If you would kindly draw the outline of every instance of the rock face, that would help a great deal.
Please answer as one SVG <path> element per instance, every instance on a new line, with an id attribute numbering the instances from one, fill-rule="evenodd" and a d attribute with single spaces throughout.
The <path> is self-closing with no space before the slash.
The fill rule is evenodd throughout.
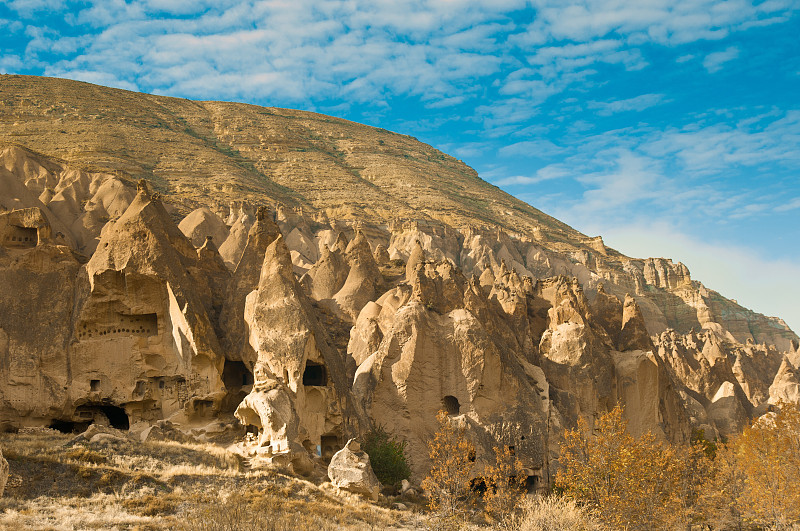
<path id="1" fill-rule="evenodd" d="M 377 500 L 380 492 L 381 486 L 371 467 L 369 457 L 366 453 L 360 450 L 360 445 L 352 438 L 343 448 L 334 454 L 328 467 L 328 475 L 333 485 L 343 490 L 363 495 L 373 500 Z"/>
<path id="2" fill-rule="evenodd" d="M 591 429 L 595 418 L 621 402 L 635 435 L 649 431 L 671 441 L 689 441 L 695 429 L 709 437 L 735 434 L 748 420 L 781 400 L 800 401 L 798 337 L 779 320 L 755 314 L 694 281 L 684 265 L 660 258 L 631 259 L 490 187 L 463 164 L 407 137 L 306 113 L 205 102 L 193 103 L 91 87 L 92 99 L 74 92 L 75 82 L 1 76 L 0 86 L 11 88 L 0 118 L 13 118 L 8 130 L 39 127 L 54 119 L 13 103 L 27 93 L 33 98 L 59 97 L 85 113 L 98 106 L 111 113 L 133 112 L 135 120 L 101 120 L 93 126 L 103 138 L 132 135 L 138 140 L 123 151 L 132 166 L 118 167 L 116 147 L 84 140 L 105 156 L 70 162 L 74 152 L 95 153 L 88 148 L 69 150 L 73 136 L 60 134 L 56 143 L 46 133 L 24 136 L 29 145 L 0 148 L 0 428 L 47 425 L 70 431 L 92 423 L 157 435 L 168 425 L 186 431 L 222 419 L 244 425 L 255 455 L 306 474 L 377 423 L 404 442 L 415 479 L 422 479 L 429 465 L 427 443 L 437 428 L 436 413 L 443 410 L 468 433 L 476 448 L 474 474 L 480 477 L 498 445 L 513 447 L 531 486 L 549 484 L 556 467 L 559 438 L 582 417 Z M 131 173 L 151 176 L 157 167 L 157 188 L 131 182 Z M 72 115 L 58 116 L 65 131 L 83 131 Z M 162 127 L 138 128 L 139 120 L 157 121 Z M 209 142 L 232 147 L 228 150 L 206 150 Z M 164 149 L 160 163 L 146 147 Z"/>
<path id="3" fill-rule="evenodd" d="M 0 450 L 0 497 L 2 497 L 8 480 L 9 472 L 9 467 L 8 463 L 2 454 L 2 450 Z"/>

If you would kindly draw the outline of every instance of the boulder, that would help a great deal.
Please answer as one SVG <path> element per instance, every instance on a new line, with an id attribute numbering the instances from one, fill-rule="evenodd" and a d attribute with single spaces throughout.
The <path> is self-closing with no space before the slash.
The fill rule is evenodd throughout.
<path id="1" fill-rule="evenodd" d="M 360 446 L 355 440 L 351 438 L 342 450 L 338 451 L 332 458 L 328 468 L 328 475 L 333 485 L 343 490 L 363 495 L 374 501 L 377 501 L 381 486 L 371 467 L 369 457 L 366 453 L 360 450 Z"/>
<path id="2" fill-rule="evenodd" d="M 66 446 L 72 446 L 78 444 L 89 442 L 95 443 L 99 442 L 112 441 L 119 442 L 127 439 L 126 432 L 96 423 L 92 423 L 86 430 L 75 437 L 68 442 Z"/>
<path id="3" fill-rule="evenodd" d="M 194 438 L 175 426 L 170 420 L 161 420 L 141 432 L 140 439 L 142 442 L 151 441 L 174 441 L 182 443 L 192 442 L 196 442 Z"/>

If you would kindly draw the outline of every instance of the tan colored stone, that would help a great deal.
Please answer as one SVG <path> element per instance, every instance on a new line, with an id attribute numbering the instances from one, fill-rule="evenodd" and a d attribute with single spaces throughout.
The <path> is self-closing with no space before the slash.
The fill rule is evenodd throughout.
<path id="1" fill-rule="evenodd" d="M 216 245 L 221 245 L 229 237 L 229 229 L 222 220 L 212 211 L 207 207 L 202 207 L 193 211 L 184 218 L 177 227 L 182 231 L 195 247 L 201 247 L 210 235 Z"/>
<path id="2" fill-rule="evenodd" d="M 351 439 L 344 447 L 333 456 L 328 467 L 328 475 L 333 485 L 343 490 L 363 495 L 376 502 L 380 493 L 381 485 L 374 473 L 370 464 L 369 456 L 361 450 L 357 442 Z"/>
<path id="3" fill-rule="evenodd" d="M 9 474 L 9 466 L 7 460 L 3 456 L 1 448 L 0 451 L 0 497 L 2 497 L 8 480 Z"/>

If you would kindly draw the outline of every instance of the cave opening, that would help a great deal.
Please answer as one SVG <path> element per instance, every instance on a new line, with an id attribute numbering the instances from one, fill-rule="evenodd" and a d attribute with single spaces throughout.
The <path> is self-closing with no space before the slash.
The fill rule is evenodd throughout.
<path id="1" fill-rule="evenodd" d="M 327 386 L 327 378 L 326 369 L 324 365 L 308 361 L 307 361 L 302 380 L 303 386 Z"/>
<path id="2" fill-rule="evenodd" d="M 243 362 L 239 361 L 225 360 L 222 376 L 223 383 L 227 392 L 220 405 L 221 411 L 227 413 L 233 413 L 241 402 L 247 396 L 248 386 L 252 386 L 254 382 L 254 378 L 252 373 Z"/>
<path id="3" fill-rule="evenodd" d="M 37 229 L 35 228 L 12 226 L 10 228 L 10 234 L 7 234 L 4 239 L 4 245 L 8 247 L 35 247 L 38 242 L 38 238 Z"/>
<path id="4" fill-rule="evenodd" d="M 121 407 L 110 404 L 100 403 L 88 403 L 80 406 L 76 409 L 73 417 L 79 419 L 75 422 L 76 428 L 82 431 L 91 424 L 97 421 L 97 416 L 105 417 L 112 428 L 123 430 L 128 430 L 130 426 L 129 418 L 125 410 Z"/>
<path id="5" fill-rule="evenodd" d="M 443 407 L 446 412 L 450 415 L 458 415 L 460 412 L 460 404 L 457 398 L 451 395 L 443 396 L 442 403 Z"/>
<path id="6" fill-rule="evenodd" d="M 130 426 L 129 417 L 123 408 L 111 405 L 100 405 L 96 408 L 103 413 L 108 419 L 111 427 L 122 430 L 128 430 Z"/>
<path id="7" fill-rule="evenodd" d="M 321 457 L 326 460 L 330 460 L 336 452 L 342 449 L 340 439 L 336 434 L 321 435 L 320 452 Z"/>
<path id="8" fill-rule="evenodd" d="M 538 476 L 534 475 L 530 475 L 526 477 L 525 485 L 525 489 L 528 494 L 533 494 L 538 490 L 540 481 Z"/>
<path id="9" fill-rule="evenodd" d="M 225 360 L 222 377 L 224 385 L 229 391 L 253 384 L 254 380 L 252 372 L 248 369 L 242 361 Z"/>
<path id="10" fill-rule="evenodd" d="M 58 419 L 53 419 L 47 427 L 58 431 L 65 434 L 71 434 L 80 432 L 84 430 L 88 425 L 84 423 L 77 423 L 73 421 L 69 421 Z"/>

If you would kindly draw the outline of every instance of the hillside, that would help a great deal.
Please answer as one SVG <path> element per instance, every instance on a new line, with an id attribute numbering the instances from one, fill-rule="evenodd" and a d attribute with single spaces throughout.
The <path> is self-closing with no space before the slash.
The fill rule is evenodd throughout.
<path id="1" fill-rule="evenodd" d="M 756 314 L 693 280 L 687 268 L 666 258 L 628 258 L 490 185 L 464 164 L 410 137 L 312 113 L 231 103 L 199 102 L 134 93 L 66 80 L 0 75 L 0 404 L 0 429 L 47 428 L 76 433 L 95 423 L 148 437 L 166 430 L 178 440 L 190 433 L 203 443 L 219 432 L 228 435 L 251 465 L 285 469 L 309 477 L 322 477 L 334 454 L 378 424 L 405 443 L 414 482 L 430 469 L 428 443 L 438 428 L 437 411 L 463 428 L 475 447 L 472 475 L 482 478 L 499 444 L 513 448 L 531 491 L 551 486 L 564 430 L 585 419 L 588 430 L 603 413 L 622 403 L 630 432 L 685 444 L 701 431 L 710 439 L 731 436 L 782 401 L 800 402 L 798 337 L 780 319 Z"/>
<path id="2" fill-rule="evenodd" d="M 625 286 L 615 294 L 622 297 L 626 291 L 654 300 L 643 309 L 651 333 L 659 333 L 668 327 L 683 332 L 717 323 L 741 343 L 749 339 L 789 348 L 789 340 L 797 338 L 781 320 L 760 316 L 723 297 L 692 282 L 685 266 L 669 266 L 682 281 L 667 285 L 664 271 L 652 272 L 653 278 L 636 278 L 647 269 L 643 261 L 630 258 L 604 246 L 600 237 L 590 238 L 480 179 L 476 172 L 465 164 L 411 137 L 314 113 L 233 103 L 201 102 L 143 94 L 61 79 L 2 74 L 0 84 L 0 143 L 19 145 L 80 170 L 112 173 L 131 185 L 143 177 L 174 206 L 176 219 L 203 205 L 223 214 L 232 202 L 246 202 L 252 205 L 284 205 L 309 217 L 390 226 L 413 220 L 429 226 L 428 232 L 450 231 L 456 240 L 451 246 L 463 246 L 463 237 L 456 233 L 468 227 L 492 231 L 499 229 L 524 242 L 532 242 L 567 259 L 561 268 L 545 264 L 547 271 L 538 270 L 521 260 L 521 269 L 537 275 L 567 273 L 577 275 L 587 291 L 594 292 L 598 280 Z M 576 274 L 575 263 L 590 270 Z M 659 288 L 675 291 L 665 296 Z"/>
<path id="3" fill-rule="evenodd" d="M 234 103 L 201 102 L 142 94 L 61 79 L 6 75 L 0 78 L 1 141 L 20 144 L 38 152 L 64 160 L 77 168 L 112 171 L 133 181 L 146 177 L 161 194 L 179 199 L 184 208 L 229 201 L 278 202 L 312 212 L 324 211 L 331 217 L 381 223 L 393 219 L 434 219 L 458 227 L 469 224 L 499 225 L 505 230 L 529 234 L 536 227 L 552 239 L 578 243 L 585 236 L 480 179 L 471 167 L 411 137 L 315 113 Z"/>

